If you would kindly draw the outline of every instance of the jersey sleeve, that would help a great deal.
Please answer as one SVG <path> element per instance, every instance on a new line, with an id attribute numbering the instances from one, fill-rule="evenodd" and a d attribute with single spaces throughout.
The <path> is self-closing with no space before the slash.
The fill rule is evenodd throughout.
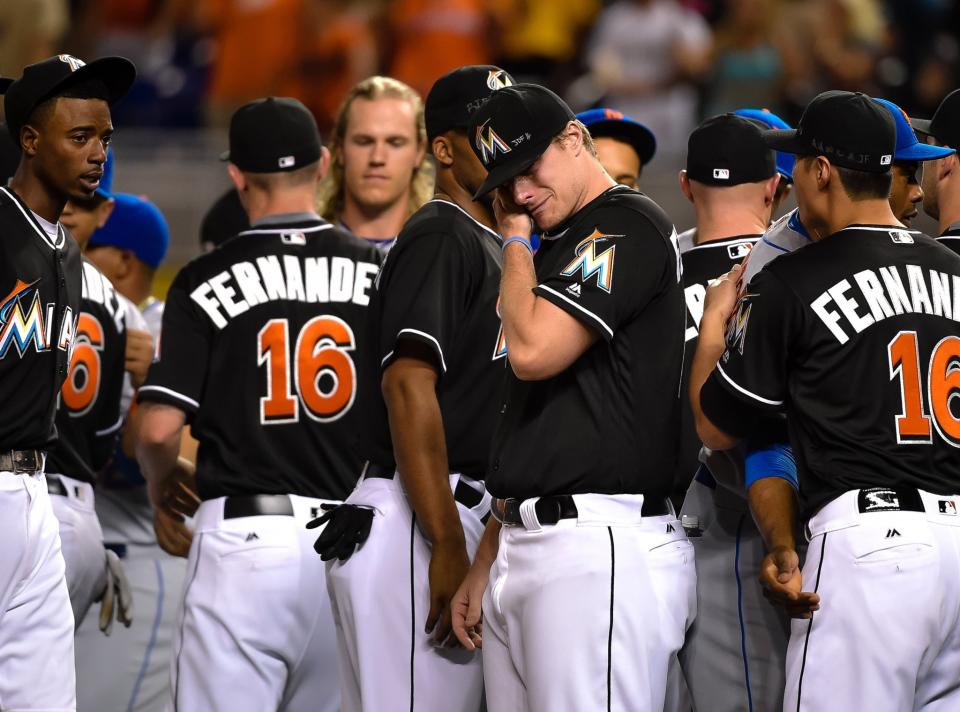
<path id="1" fill-rule="evenodd" d="M 706 416 L 725 431 L 734 435 L 746 435 L 744 424 L 750 420 L 749 415 L 783 411 L 787 397 L 787 368 L 792 337 L 799 325 L 801 306 L 798 298 L 769 270 L 762 270 L 751 282 L 748 289 L 740 298 L 727 326 L 725 351 L 701 390 L 701 405 Z"/>
<path id="2" fill-rule="evenodd" d="M 184 269 L 177 277 L 171 286 L 164 311 L 158 349 L 158 357 L 150 367 L 146 381 L 137 392 L 137 402 L 152 401 L 166 403 L 182 409 L 190 419 L 198 410 L 206 379 L 206 371 L 214 328 L 209 319 L 191 299 L 188 278 Z"/>
<path id="3" fill-rule="evenodd" d="M 672 284 L 679 284 L 681 275 L 676 232 L 666 237 L 650 222 L 634 212 L 630 221 L 621 218 L 619 225 L 594 229 L 582 239 L 558 263 L 558 267 L 540 278 L 534 292 L 595 330 L 607 341 L 611 340 L 620 325 L 631 319 Z"/>
<path id="4" fill-rule="evenodd" d="M 423 343 L 433 351 L 440 373 L 446 373 L 449 363 L 450 346 L 468 301 L 468 292 L 471 288 L 468 264 L 469 258 L 462 243 L 454 237 L 435 232 L 410 235 L 399 250 L 396 246 L 387 259 L 378 288 L 381 293 L 382 306 L 378 328 L 378 357 L 382 368 L 386 368 L 393 360 L 398 342 L 403 339 L 412 339 Z"/>

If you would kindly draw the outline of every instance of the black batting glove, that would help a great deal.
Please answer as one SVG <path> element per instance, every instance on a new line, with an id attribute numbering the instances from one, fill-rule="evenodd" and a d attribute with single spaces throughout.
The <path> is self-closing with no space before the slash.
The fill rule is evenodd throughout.
<path id="1" fill-rule="evenodd" d="M 326 525 L 313 547 L 324 562 L 335 558 L 344 561 L 350 558 L 357 549 L 362 546 L 369 536 L 375 511 L 369 507 L 350 504 L 324 504 L 320 507 L 325 511 L 323 515 L 307 523 L 306 528 L 312 529 Z"/>

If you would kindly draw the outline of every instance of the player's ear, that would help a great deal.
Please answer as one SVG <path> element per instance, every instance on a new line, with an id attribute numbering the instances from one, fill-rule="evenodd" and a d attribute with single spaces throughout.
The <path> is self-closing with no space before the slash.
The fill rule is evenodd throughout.
<path id="1" fill-rule="evenodd" d="M 104 227 L 113 211 L 115 206 L 115 199 L 109 198 L 98 206 L 97 211 L 97 227 L 100 228 Z"/>
<path id="2" fill-rule="evenodd" d="M 133 268 L 134 260 L 137 259 L 132 250 L 126 249 L 120 251 L 120 258 L 117 263 L 117 279 L 119 280 L 128 276 Z"/>
<path id="3" fill-rule="evenodd" d="M 32 157 L 37 155 L 40 136 L 38 130 L 29 124 L 22 127 L 20 133 L 20 144 L 22 152 L 26 155 Z"/>
<path id="4" fill-rule="evenodd" d="M 818 189 L 822 190 L 826 190 L 833 177 L 833 173 L 832 166 L 826 158 L 818 155 L 815 159 L 814 173 L 817 183 Z"/>
<path id="5" fill-rule="evenodd" d="M 227 166 L 228 173 L 234 185 L 239 193 L 244 193 L 247 186 L 247 181 L 241 170 L 234 163 L 228 163 Z"/>
<path id="6" fill-rule="evenodd" d="M 441 166 L 446 167 L 451 166 L 454 160 L 453 155 L 453 147 L 449 138 L 445 134 L 434 137 L 431 146 L 431 152 L 435 159 Z"/>
<path id="7" fill-rule="evenodd" d="M 692 203 L 694 202 L 693 196 L 690 185 L 690 181 L 686 169 L 681 169 L 678 174 L 678 178 L 680 189 L 683 195 Z"/>
<path id="8" fill-rule="evenodd" d="M 764 191 L 764 205 L 769 208 L 774 202 L 776 195 L 778 186 L 781 181 L 781 175 L 775 172 L 774 175 L 765 182 Z"/>
<path id="9" fill-rule="evenodd" d="M 318 182 L 322 181 L 328 174 L 331 162 L 331 154 L 329 149 L 324 145 L 321 149 L 321 153 L 319 161 L 319 167 L 317 181 Z"/>
<path id="10" fill-rule="evenodd" d="M 938 179 L 942 179 L 955 172 L 958 170 L 958 165 L 957 154 L 951 154 L 937 161 L 937 169 L 939 173 Z"/>

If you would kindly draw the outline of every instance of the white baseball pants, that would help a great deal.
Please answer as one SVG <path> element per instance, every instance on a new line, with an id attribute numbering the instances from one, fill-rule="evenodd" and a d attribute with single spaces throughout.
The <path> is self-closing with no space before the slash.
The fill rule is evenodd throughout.
<path id="1" fill-rule="evenodd" d="M 641 518 L 642 495 L 585 495 L 573 495 L 580 516 L 541 527 L 533 515 L 527 526 L 502 526 L 498 553 L 483 601 L 483 652 L 487 706 L 490 712 L 601 712 L 660 712 L 664 707 L 668 673 L 696 612 L 696 587 L 693 549 L 675 515 Z"/>
<path id="2" fill-rule="evenodd" d="M 810 544 L 803 570 L 804 590 L 815 590 L 821 597 L 820 608 L 810 620 L 793 620 L 787 656 L 787 682 L 783 708 L 785 712 L 822 712 L 826 710 L 869 710 L 873 712 L 944 712 L 960 710 L 960 496 L 939 496 L 920 491 L 925 511 L 859 511 L 857 490 L 845 493 L 824 506 L 808 523 Z"/>
<path id="3" fill-rule="evenodd" d="M 326 590 L 324 565 L 312 546 L 320 530 L 306 530 L 305 524 L 320 513 L 321 500 L 290 495 L 294 516 L 270 515 L 224 518 L 224 497 L 203 501 L 195 517 L 195 531 L 188 562 L 185 587 L 171 655 L 171 711 L 178 712 L 334 712 L 340 709 L 336 642 Z"/>
<path id="4" fill-rule="evenodd" d="M 480 655 L 463 650 L 434 648 L 424 630 L 429 608 L 429 577 L 430 547 L 417 528 L 411 508 L 398 477 L 393 479 L 363 478 L 346 502 L 371 506 L 376 511 L 368 541 L 346 562 L 333 561 L 328 563 L 328 585 L 341 652 L 343 712 L 478 712 L 483 690 L 483 670 Z M 472 560 L 484 528 L 480 519 L 490 508 L 488 494 L 474 510 L 457 503 L 469 555 Z M 455 487 L 460 476 L 451 475 L 451 487 Z"/>
<path id="5" fill-rule="evenodd" d="M 42 474 L 33 475 L 0 472 L 0 624 L 0 710 L 7 712 L 71 712 L 75 711 L 74 624 L 66 583 L 57 521 L 53 513 L 45 479 Z"/>

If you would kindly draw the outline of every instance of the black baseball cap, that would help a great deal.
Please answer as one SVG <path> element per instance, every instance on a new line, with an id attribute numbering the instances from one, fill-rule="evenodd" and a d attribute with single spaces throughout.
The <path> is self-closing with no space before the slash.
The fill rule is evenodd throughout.
<path id="1" fill-rule="evenodd" d="M 690 179 L 711 186 L 726 187 L 766 180 L 777 172 L 775 152 L 765 143 L 763 130 L 754 121 L 729 113 L 707 119 L 692 132 L 688 140 L 688 151 L 686 165 L 687 174 Z"/>
<path id="2" fill-rule="evenodd" d="M 471 115 L 489 98 L 492 93 L 515 83 L 512 77 L 503 69 L 490 65 L 469 65 L 454 70 L 439 78 L 432 87 L 427 97 L 425 105 L 425 121 L 428 140 L 432 141 L 436 136 L 453 129 L 468 129 Z"/>
<path id="3" fill-rule="evenodd" d="M 774 130 L 763 132 L 767 145 L 777 150 L 807 156 L 825 156 L 834 165 L 864 172 L 882 173 L 890 170 L 896 145 L 896 132 L 894 120 L 889 111 L 865 94 L 834 90 L 818 94 L 805 109 L 796 130 Z"/>
<path id="4" fill-rule="evenodd" d="M 136 69 L 131 61 L 122 57 L 103 57 L 88 64 L 71 55 L 61 54 L 24 67 L 22 76 L 18 79 L 0 78 L 0 93 L 5 94 L 4 105 L 7 127 L 18 146 L 20 131 L 28 121 L 33 110 L 45 101 L 86 80 L 97 80 L 103 84 L 107 93 L 106 102 L 111 106 L 128 92 L 136 77 Z"/>
<path id="5" fill-rule="evenodd" d="M 505 183 L 531 166 L 569 122 L 577 118 L 563 100 L 545 87 L 533 84 L 518 84 L 495 92 L 472 116 L 469 129 L 474 152 L 488 171 L 488 176 L 475 195 L 475 200 Z"/>
<path id="6" fill-rule="evenodd" d="M 221 160 L 229 160 L 244 172 L 257 173 L 286 172 L 296 170 L 319 160 L 321 153 L 321 142 L 316 122 L 310 111 L 297 99 L 282 97 L 267 97 L 250 102 L 239 108 L 232 116 L 229 129 L 229 150 L 221 155 Z"/>
<path id="7" fill-rule="evenodd" d="M 942 145 L 960 149 L 960 88 L 946 95 L 936 110 L 932 118 L 928 120 L 911 118 L 911 124 L 915 131 L 932 136 Z"/>

